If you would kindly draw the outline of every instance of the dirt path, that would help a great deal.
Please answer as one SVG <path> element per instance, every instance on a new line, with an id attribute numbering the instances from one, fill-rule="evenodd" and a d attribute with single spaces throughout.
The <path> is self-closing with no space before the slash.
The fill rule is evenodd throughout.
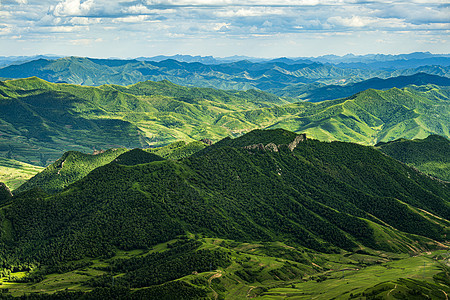
<path id="1" fill-rule="evenodd" d="M 214 299 L 217 299 L 218 298 L 218 294 L 211 286 L 211 282 L 213 279 L 221 277 L 222 275 L 219 270 L 218 272 L 212 275 L 208 280 L 209 287 L 212 291 L 214 296 Z"/>
<path id="2" fill-rule="evenodd" d="M 392 289 L 387 293 L 386 298 L 388 298 L 391 292 L 397 288 L 397 284 L 396 284 L 393 289 Z"/>
<path id="3" fill-rule="evenodd" d="M 444 290 L 440 289 L 440 292 L 441 290 L 444 294 L 446 298 L 446 300 L 448 300 L 448 296 L 446 292 Z"/>
<path id="4" fill-rule="evenodd" d="M 250 286 L 250 288 L 247 293 L 246 298 L 249 298 L 250 296 L 251 291 L 255 288 L 257 287 L 255 286 Z"/>

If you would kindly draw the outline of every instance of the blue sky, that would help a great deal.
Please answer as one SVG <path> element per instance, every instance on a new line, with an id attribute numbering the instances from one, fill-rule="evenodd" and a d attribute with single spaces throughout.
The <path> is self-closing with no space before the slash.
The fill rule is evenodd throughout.
<path id="1" fill-rule="evenodd" d="M 52 54 L 98 57 L 131 57 L 180 54 L 224 56 L 243 55 L 258 57 L 295 57 L 331 54 L 343 55 L 349 53 L 359 54 L 378 53 L 390 54 L 429 51 L 433 53 L 449 53 L 450 19 L 450 0 L 414 0 L 410 1 L 358 0 L 252 0 L 248 1 L 226 0 L 129 0 L 118 1 L 98 0 L 64 0 L 60 1 L 38 0 L 0 0 L 0 56 L 17 55 Z"/>

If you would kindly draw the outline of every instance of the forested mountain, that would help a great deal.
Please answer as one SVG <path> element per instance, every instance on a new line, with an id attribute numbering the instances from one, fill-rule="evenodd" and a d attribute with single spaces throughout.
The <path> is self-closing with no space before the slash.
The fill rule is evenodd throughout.
<path id="1" fill-rule="evenodd" d="M 385 143 L 381 143 L 377 145 L 380 150 L 388 155 L 417 169 L 425 173 L 450 182 L 450 141 L 444 137 L 435 135 L 431 135 L 424 139 L 409 140 L 401 139 Z"/>
<path id="2" fill-rule="evenodd" d="M 368 89 L 375 89 L 384 90 L 394 88 L 403 88 L 412 85 L 420 86 L 430 84 L 441 86 L 450 86 L 450 78 L 437 76 L 424 73 L 418 73 L 410 76 L 401 76 L 384 79 L 378 78 L 373 78 L 363 81 L 355 83 L 351 83 L 346 85 L 324 85 L 310 84 L 294 85 L 281 89 L 283 90 L 276 89 L 272 91 L 281 96 L 293 97 L 304 100 L 313 102 L 317 102 L 334 99 L 348 97 L 352 95 Z"/>
<path id="3" fill-rule="evenodd" d="M 289 102 L 274 95 L 252 90 L 247 92 L 229 92 L 211 89 L 189 88 L 178 86 L 166 81 L 158 82 L 146 82 L 127 87 L 109 85 L 100 87 L 85 87 L 63 84 L 52 84 L 37 78 L 0 82 L 0 121 L 1 125 L 0 148 L 2 155 L 26 162 L 46 166 L 48 162 L 58 159 L 65 151 L 72 150 L 86 152 L 102 149 L 126 147 L 131 148 L 160 144 L 166 144 L 179 140 L 198 140 L 206 137 L 216 139 L 230 135 L 230 130 L 225 127 L 213 124 L 218 117 L 225 113 L 283 104 Z"/>
<path id="4" fill-rule="evenodd" d="M 131 148 L 164 145 L 180 140 L 195 141 L 205 138 L 215 141 L 228 136 L 236 136 L 257 128 L 283 128 L 297 132 L 307 132 L 308 136 L 322 140 L 338 140 L 370 144 L 402 138 L 423 138 L 431 134 L 449 137 L 449 88 L 430 85 L 383 91 L 367 90 L 350 97 L 315 104 L 307 102 L 290 103 L 293 99 L 280 97 L 256 90 L 242 91 L 225 91 L 203 88 L 191 88 L 179 86 L 167 81 L 155 82 L 148 81 L 129 86 L 106 85 L 98 87 L 86 87 L 75 85 L 50 83 L 36 77 L 32 78 L 0 82 L 0 155 L 32 164 L 45 166 L 59 158 L 64 152 L 72 150 L 87 153 L 102 149 L 117 148 Z"/>
<path id="5" fill-rule="evenodd" d="M 70 184 L 86 176 L 90 172 L 98 167 L 109 163 L 128 150 L 120 147 L 119 149 L 110 149 L 104 152 L 92 154 L 85 154 L 80 152 L 74 151 L 67 152 L 60 158 L 33 177 L 15 190 L 16 193 L 37 187 L 48 193 L 53 193 L 62 190 Z"/>
<path id="6" fill-rule="evenodd" d="M 5 183 L 13 189 L 15 194 L 35 188 L 39 188 L 47 193 L 52 194 L 61 191 L 71 184 L 83 178 L 96 168 L 112 162 L 124 165 L 132 165 L 142 163 L 147 163 L 152 161 L 163 160 L 163 158 L 172 159 L 181 159 L 189 156 L 203 149 L 208 145 L 208 141 L 198 141 L 187 143 L 183 141 L 179 141 L 162 147 L 153 148 L 149 148 L 145 150 L 137 149 L 130 150 L 123 148 L 106 150 L 91 154 L 86 154 L 75 151 L 66 152 L 62 157 L 44 169 L 32 166 L 32 170 L 24 169 L 23 165 L 27 165 L 22 163 L 21 168 L 15 171 L 16 177 L 23 176 L 22 180 L 17 182 L 3 174 L 1 175 L 6 179 Z M 10 171 L 5 163 L 0 166 L 7 172 Z M 26 177 L 27 173 L 30 176 Z"/>
<path id="7" fill-rule="evenodd" d="M 336 65 L 313 62 L 308 60 L 292 61 L 280 59 L 271 61 L 253 62 L 246 60 L 236 61 L 217 64 L 204 64 L 197 62 L 188 63 L 170 59 L 159 61 L 126 60 L 108 59 L 97 59 L 78 57 L 66 57 L 54 60 L 40 59 L 17 65 L 8 66 L 0 69 L 0 77 L 11 78 L 23 78 L 35 76 L 51 82 L 63 82 L 75 84 L 96 86 L 107 84 L 128 85 L 148 80 L 156 81 L 167 80 L 185 86 L 210 87 L 221 89 L 245 90 L 254 88 L 270 91 L 276 94 L 283 93 L 283 89 L 291 86 L 315 83 L 330 84 L 338 84 L 358 82 L 376 77 L 385 79 L 392 77 L 413 75 L 421 72 L 449 78 L 450 66 L 446 64 L 421 65 L 408 68 L 343 68 Z M 338 98 L 330 96 L 326 99 L 333 99 Z"/>
<path id="8" fill-rule="evenodd" d="M 360 259 L 368 259 L 365 265 L 387 263 L 393 253 L 416 253 L 446 248 L 450 213 L 450 187 L 448 183 L 432 179 L 370 147 L 341 142 L 322 142 L 280 129 L 263 131 L 256 130 L 235 139 L 225 139 L 181 160 L 164 160 L 139 149 L 123 153 L 124 158 L 97 168 L 59 193 L 49 196 L 41 190 L 32 190 L 18 194 L 1 207 L 1 255 L 3 271 L 23 289 L 30 289 L 44 280 L 49 283 L 47 275 L 59 272 L 68 276 L 75 269 L 83 285 L 71 285 L 71 290 L 83 292 L 95 288 L 91 295 L 106 293 L 124 293 L 122 297 L 147 298 L 151 295 L 191 299 L 221 296 L 240 298 L 253 286 L 255 295 L 264 295 L 275 281 L 296 280 L 332 269 L 359 264 L 348 256 L 360 252 Z M 18 270 L 26 274 L 22 279 L 11 278 Z M 431 284 L 426 293 L 437 288 Z M 99 265 L 95 258 L 103 258 Z M 353 291 L 364 291 L 361 286 Z"/>

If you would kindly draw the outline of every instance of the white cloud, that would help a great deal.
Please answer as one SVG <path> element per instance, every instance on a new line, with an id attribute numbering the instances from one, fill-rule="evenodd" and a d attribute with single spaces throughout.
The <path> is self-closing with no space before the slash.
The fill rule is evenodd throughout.
<path id="1" fill-rule="evenodd" d="M 134 5 L 129 7 L 125 10 L 123 11 L 133 14 L 147 14 L 152 13 L 152 10 L 149 9 L 145 6 L 141 4 L 137 5 Z"/>
<path id="2" fill-rule="evenodd" d="M 213 28 L 215 31 L 219 31 L 228 29 L 228 27 L 232 24 L 228 23 L 217 23 L 215 24 L 214 24 Z"/>
<path id="3" fill-rule="evenodd" d="M 240 6 L 302 6 L 327 5 L 340 5 L 346 3 L 352 3 L 356 1 L 332 0 L 266 0 L 249 0 L 245 1 L 237 0 L 148 0 L 145 2 L 149 5 L 174 6 L 227 6 L 231 5 Z"/>
<path id="4" fill-rule="evenodd" d="M 10 25 L 6 24 L 0 24 L 0 35 L 6 35 L 12 33 L 12 27 Z"/>
<path id="5" fill-rule="evenodd" d="M 64 0 L 59 3 L 52 9 L 55 16 L 80 16 L 88 14 L 94 3 L 94 0 L 87 0 L 82 2 L 79 0 Z"/>
<path id="6" fill-rule="evenodd" d="M 26 4 L 29 2 L 26 0 L 3 0 L 2 2 L 5 4 Z M 1 6 L 1 1 L 0 4 Z"/>
<path id="7" fill-rule="evenodd" d="M 146 15 L 136 15 L 132 16 L 130 16 L 124 17 L 116 18 L 112 21 L 115 23 L 138 23 L 146 21 L 149 17 Z"/>
<path id="8" fill-rule="evenodd" d="M 89 29 L 83 26 L 54 26 L 48 28 L 48 31 L 56 33 L 66 33 L 83 30 L 87 30 Z"/>
<path id="9" fill-rule="evenodd" d="M 331 17 L 327 19 L 329 23 L 346 27 L 363 27 L 373 23 L 377 21 L 377 19 L 368 17 L 353 16 L 349 18 L 338 16 L 334 16 L 336 17 Z"/>
<path id="10" fill-rule="evenodd" d="M 103 42 L 103 40 L 102 38 L 99 38 L 95 39 L 75 39 L 70 41 L 70 42 L 72 45 L 83 46 L 89 46 L 94 44 L 95 43 Z"/>
<path id="11" fill-rule="evenodd" d="M 334 17 L 327 18 L 328 23 L 333 25 L 336 27 L 359 28 L 363 28 L 374 30 L 381 28 L 403 29 L 408 28 L 414 29 L 419 29 L 418 27 L 408 23 L 405 20 L 393 18 L 380 18 L 361 16 L 353 16 L 348 18 L 339 16 Z"/>
<path id="12" fill-rule="evenodd" d="M 221 43 L 221 48 L 240 40 L 244 44 L 254 40 L 273 39 L 282 42 L 282 37 L 291 40 L 298 40 L 298 45 L 307 38 L 309 42 L 318 39 L 355 39 L 359 31 L 363 36 L 372 35 L 371 43 L 376 44 L 375 40 L 385 40 L 376 47 L 387 44 L 404 49 L 392 36 L 408 36 L 413 46 L 418 35 L 425 33 L 435 36 L 435 41 L 446 41 L 449 50 L 450 8 L 447 0 L 257 0 L 122 0 L 118 1 L 104 0 L 1 0 L 0 13 L 0 33 L 2 40 L 9 40 L 11 44 L 16 41 L 12 36 L 21 36 L 21 41 L 40 41 L 36 51 L 42 51 L 50 36 L 64 44 L 70 46 L 70 41 L 75 39 L 79 45 L 90 43 L 92 49 L 99 46 L 94 42 L 99 36 L 103 38 L 102 45 L 114 45 L 110 51 L 116 50 L 114 39 L 120 35 L 129 42 L 123 51 L 148 48 L 155 44 L 162 45 L 163 41 L 183 45 L 185 40 L 195 46 L 193 40 L 197 40 L 199 46 L 210 43 L 210 49 Z M 258 42 L 254 42 L 255 51 L 263 51 Z M 220 43 L 209 42 L 220 36 Z M 173 49 L 175 44 L 170 44 L 164 49 Z M 445 45 L 439 42 L 441 53 Z M 386 31 L 393 35 L 384 36 Z M 406 43 L 406 37 L 401 42 Z M 313 42 L 308 47 L 312 49 Z M 426 37 L 422 45 L 426 44 Z"/>
<path id="13" fill-rule="evenodd" d="M 72 24 L 77 25 L 83 25 L 96 24 L 100 23 L 101 19 L 102 18 L 97 18 L 79 17 L 72 17 L 69 22 Z"/>
<path id="14" fill-rule="evenodd" d="M 286 10 L 281 8 L 263 7 L 246 7 L 242 8 L 233 8 L 221 11 L 219 11 L 215 12 L 215 15 L 219 17 L 227 17 L 225 18 L 234 17 L 253 17 L 257 16 L 276 15 L 282 15 L 286 14 Z"/>

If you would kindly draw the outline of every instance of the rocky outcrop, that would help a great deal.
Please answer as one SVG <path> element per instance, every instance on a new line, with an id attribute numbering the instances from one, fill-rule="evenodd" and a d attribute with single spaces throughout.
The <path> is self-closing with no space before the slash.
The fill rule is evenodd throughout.
<path id="1" fill-rule="evenodd" d="M 270 143 L 265 146 L 265 150 L 274 152 L 278 152 L 278 148 L 277 145 L 274 144 L 274 143 Z"/>
<path id="2" fill-rule="evenodd" d="M 204 138 L 200 140 L 200 141 L 209 146 L 211 146 L 213 144 L 211 140 L 207 138 Z"/>
<path id="3" fill-rule="evenodd" d="M 245 149 L 253 150 L 255 149 L 265 151 L 278 152 L 278 147 L 274 143 L 270 143 L 265 146 L 261 143 L 257 143 L 259 144 L 255 144 L 242 147 Z"/>
<path id="4" fill-rule="evenodd" d="M 105 152 L 106 151 L 101 149 L 99 150 L 95 150 L 94 148 L 93 155 L 96 155 L 101 154 Z"/>
<path id="5" fill-rule="evenodd" d="M 292 142 L 287 145 L 283 144 L 279 145 L 278 146 L 273 143 L 269 143 L 265 146 L 261 143 L 246 146 L 242 147 L 245 149 L 252 150 L 257 149 L 255 150 L 269 151 L 274 152 L 278 152 L 280 147 L 285 146 L 287 146 L 290 151 L 292 151 L 296 148 L 299 143 L 306 140 L 307 138 L 305 133 L 304 133 L 295 137 L 295 138 Z"/>
<path id="6" fill-rule="evenodd" d="M 294 139 L 294 141 L 289 144 L 288 143 L 288 148 L 292 151 L 296 148 L 299 143 L 306 140 L 306 135 L 307 134 L 303 133 L 299 135 Z"/>

